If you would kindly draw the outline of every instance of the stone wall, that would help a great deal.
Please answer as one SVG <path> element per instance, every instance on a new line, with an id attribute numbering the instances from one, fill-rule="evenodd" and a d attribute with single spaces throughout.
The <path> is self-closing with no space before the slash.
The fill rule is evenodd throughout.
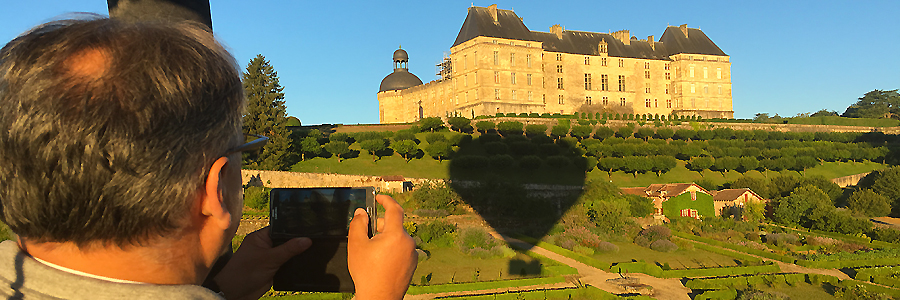
<path id="1" fill-rule="evenodd" d="M 259 185 L 274 188 L 328 187 L 363 187 L 370 186 L 375 187 L 377 192 L 401 192 L 414 186 L 430 180 L 418 178 L 394 178 L 386 180 L 380 176 L 352 175 L 337 174 L 307 173 L 280 171 L 242 170 L 242 184 Z"/>
<path id="2" fill-rule="evenodd" d="M 853 186 L 857 184 L 860 180 L 872 172 L 867 172 L 865 173 L 861 173 L 842 177 L 834 178 L 831 181 L 836 184 L 842 188 L 849 186 Z"/>

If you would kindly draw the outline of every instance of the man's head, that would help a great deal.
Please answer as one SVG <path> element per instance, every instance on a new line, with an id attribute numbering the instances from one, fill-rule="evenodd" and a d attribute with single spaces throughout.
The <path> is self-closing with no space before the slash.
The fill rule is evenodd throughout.
<path id="1" fill-rule="evenodd" d="M 186 225 L 192 201 L 203 189 L 210 166 L 230 148 L 239 143 L 243 93 L 238 70 L 232 57 L 202 27 L 185 24 L 124 23 L 114 20 L 113 19 L 70 20 L 46 24 L 13 40 L 0 51 L 0 198 L 3 220 L 21 237 L 36 242 L 73 242 L 81 246 L 101 243 L 121 246 L 137 244 L 178 231 Z"/>

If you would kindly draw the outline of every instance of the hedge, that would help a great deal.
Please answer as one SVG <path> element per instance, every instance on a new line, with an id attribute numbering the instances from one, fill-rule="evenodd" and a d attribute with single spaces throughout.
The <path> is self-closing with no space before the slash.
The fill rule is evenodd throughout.
<path id="1" fill-rule="evenodd" d="M 879 284 L 893 287 L 894 288 L 900 288 L 900 279 L 886 275 L 878 275 L 873 277 L 871 281 L 877 284 Z"/>
<path id="2" fill-rule="evenodd" d="M 679 237 L 691 240 L 705 243 L 730 249 L 763 257 L 788 263 L 793 263 L 797 260 L 792 257 L 750 248 L 707 238 L 700 237 L 682 232 L 672 231 L 672 234 Z"/>
<path id="3" fill-rule="evenodd" d="M 881 266 L 900 265 L 900 258 L 880 258 L 882 259 L 855 260 L 822 261 L 798 260 L 797 259 L 796 264 L 804 267 L 828 269 L 853 268 L 876 266 Z"/>
<path id="4" fill-rule="evenodd" d="M 615 265 L 610 268 L 610 272 L 619 273 L 641 273 L 656 277 L 662 277 L 663 271 L 660 267 L 654 264 L 648 264 L 644 262 L 630 262 L 626 263 L 619 263 Z"/>
<path id="5" fill-rule="evenodd" d="M 735 277 L 713 278 L 692 279 L 685 283 L 685 287 L 692 289 L 711 290 L 717 290 L 732 289 L 737 287 L 741 287 L 759 285 L 768 285 L 774 283 L 786 283 L 792 285 L 796 283 L 802 282 L 807 280 L 806 274 L 796 273 L 788 274 L 771 274 Z"/>
<path id="6" fill-rule="evenodd" d="M 576 253 L 570 250 L 526 236 L 517 234 L 511 234 L 512 237 L 530 243 L 534 245 L 563 256 L 602 270 L 610 270 L 611 266 L 611 263 L 602 261 Z"/>
<path id="7" fill-rule="evenodd" d="M 662 271 L 662 277 L 669 278 L 696 277 L 708 277 L 721 276 L 742 275 L 753 274 L 776 273 L 781 272 L 780 267 L 776 264 L 771 264 L 767 265 L 757 266 L 733 267 L 714 268 L 702 269 L 667 270 Z"/>
<path id="8" fill-rule="evenodd" d="M 603 300 L 610 299 L 620 299 L 618 296 L 591 286 L 577 289 L 570 289 L 541 290 L 526 292 L 495 294 L 491 294 L 463 297 L 455 297 L 452 299 L 490 300 L 506 300 L 529 299 L 599 299 Z M 631 298 L 634 299 L 643 299 L 641 298 Z"/>
<path id="9" fill-rule="evenodd" d="M 847 279 L 839 282 L 838 286 L 843 287 L 848 287 L 854 285 L 859 285 L 864 287 L 867 291 L 881 294 L 885 294 L 895 298 L 900 298 L 900 289 L 897 289 L 880 286 L 857 280 Z"/>
<path id="10" fill-rule="evenodd" d="M 553 284 L 565 282 L 565 277 L 558 277 L 536 278 L 496 281 L 453 284 L 449 284 L 422 286 L 410 286 L 407 294 L 414 295 L 421 294 L 438 293 L 460 291 L 468 291 L 492 289 L 516 287 L 538 285 Z"/>
<path id="11" fill-rule="evenodd" d="M 694 298 L 695 300 L 716 299 L 723 299 L 732 300 L 737 298 L 737 289 L 725 289 L 723 290 L 715 290 L 707 291 L 699 295 Z"/>
<path id="12" fill-rule="evenodd" d="M 738 252 L 727 250 L 720 248 L 701 243 L 694 243 L 694 247 L 703 250 L 731 257 L 751 263 L 761 264 L 765 261 L 755 256 L 748 255 Z"/>

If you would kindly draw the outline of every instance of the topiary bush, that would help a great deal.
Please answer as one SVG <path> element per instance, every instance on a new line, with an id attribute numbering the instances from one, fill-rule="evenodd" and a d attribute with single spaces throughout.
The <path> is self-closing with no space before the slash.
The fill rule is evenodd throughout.
<path id="1" fill-rule="evenodd" d="M 523 156 L 519 161 L 519 166 L 524 169 L 528 169 L 531 170 L 535 169 L 540 168 L 543 163 L 542 159 L 540 157 L 532 155 L 527 155 L 529 156 Z"/>
<path id="2" fill-rule="evenodd" d="M 656 240 L 650 244 L 650 248 L 653 250 L 661 252 L 672 252 L 676 250 L 678 250 L 678 246 L 674 243 L 668 240 Z"/>

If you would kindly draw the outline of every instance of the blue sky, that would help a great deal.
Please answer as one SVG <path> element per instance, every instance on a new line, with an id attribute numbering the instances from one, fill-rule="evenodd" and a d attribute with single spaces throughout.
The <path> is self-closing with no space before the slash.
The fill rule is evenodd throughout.
<path id="1" fill-rule="evenodd" d="M 760 112 L 788 116 L 825 109 L 841 112 L 866 92 L 876 89 L 900 89 L 900 42 L 898 38 L 900 1 L 508 1 L 474 2 L 477 7 L 496 3 L 500 9 L 513 9 L 532 31 L 546 31 L 555 23 L 571 30 L 605 32 L 627 29 L 641 40 L 652 34 L 658 39 L 668 25 L 686 24 L 690 27 L 702 29 L 722 50 L 731 56 L 734 109 L 737 118 L 749 118 Z M 448 52 L 473 1 L 255 1 L 213 0 L 211 4 L 214 31 L 244 67 L 256 54 L 263 54 L 275 68 L 285 89 L 288 114 L 299 118 L 303 124 L 338 123 L 378 123 L 376 94 L 381 80 L 392 71 L 391 53 L 400 45 L 410 53 L 410 70 L 425 82 L 435 79 L 435 65 Z M 82 11 L 106 14 L 106 0 L 33 0 L 29 1 L 7 1 L 0 13 L 0 38 L 5 42 L 31 27 L 65 13 Z"/>

